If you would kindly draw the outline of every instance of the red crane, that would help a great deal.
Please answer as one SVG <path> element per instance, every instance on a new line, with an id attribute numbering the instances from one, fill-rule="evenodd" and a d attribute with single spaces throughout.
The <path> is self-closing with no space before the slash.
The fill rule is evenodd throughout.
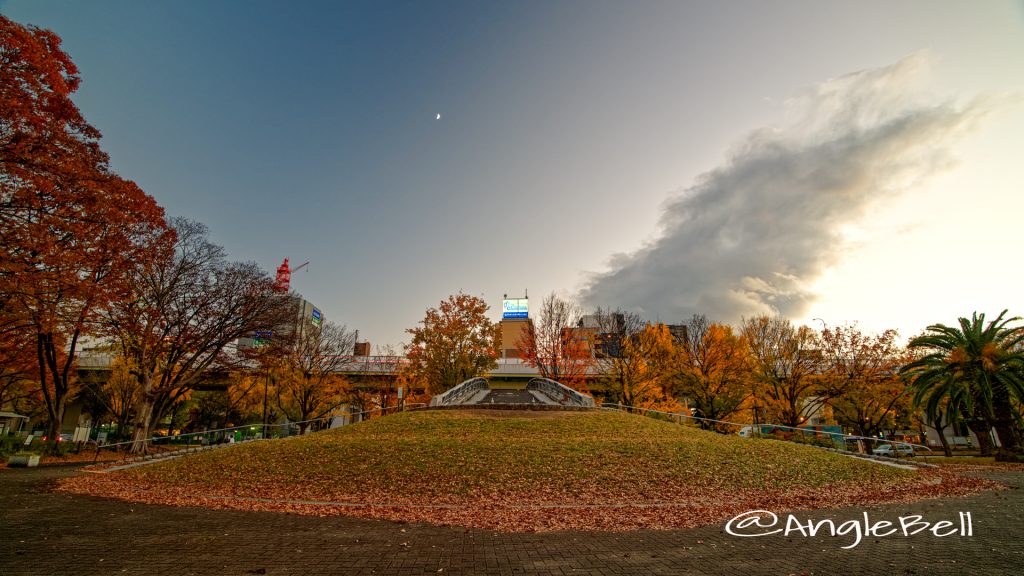
<path id="1" fill-rule="evenodd" d="M 290 281 L 291 273 L 300 270 L 308 265 L 309 261 L 306 262 L 294 268 L 289 268 L 289 259 L 285 258 L 282 264 L 278 267 L 274 286 L 274 290 L 278 292 L 287 293 L 290 288 Z"/>

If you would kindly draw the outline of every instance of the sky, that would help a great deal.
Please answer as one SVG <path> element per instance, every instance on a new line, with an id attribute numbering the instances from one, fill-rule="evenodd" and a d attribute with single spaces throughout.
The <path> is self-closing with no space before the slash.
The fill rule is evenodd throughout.
<path id="1" fill-rule="evenodd" d="M 284 258 L 310 265 L 292 277 L 292 287 L 375 347 L 400 344 L 429 307 L 459 291 L 485 298 L 498 320 L 503 296 L 529 295 L 535 308 L 550 291 L 585 305 L 633 309 L 653 321 L 680 322 L 699 312 L 728 323 L 759 313 L 779 314 L 816 327 L 854 322 L 869 332 L 895 327 L 904 337 L 975 312 L 1024 314 L 1024 266 L 1020 266 L 1020 217 L 1024 210 L 1024 2 L 865 2 L 744 1 L 362 2 L 179 1 L 175 2 L 0 0 L 0 14 L 57 32 L 81 72 L 82 85 L 74 99 L 89 122 L 100 130 L 114 169 L 152 195 L 170 214 L 204 222 L 233 260 L 253 260 L 272 273 Z"/>

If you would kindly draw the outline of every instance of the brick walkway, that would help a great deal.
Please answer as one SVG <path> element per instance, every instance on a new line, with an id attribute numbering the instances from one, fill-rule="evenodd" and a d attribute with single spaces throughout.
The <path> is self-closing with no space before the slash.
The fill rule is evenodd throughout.
<path id="1" fill-rule="evenodd" d="M 1024 574 L 1024 477 L 1024 473 L 991 474 L 1016 489 L 969 497 L 881 507 L 869 511 L 873 522 L 917 513 L 930 521 L 957 520 L 958 512 L 971 512 L 974 536 L 938 538 L 924 533 L 909 537 L 868 538 L 851 550 L 840 549 L 853 541 L 849 536 L 806 538 L 798 535 L 740 538 L 726 534 L 723 525 L 669 532 L 508 534 L 414 524 L 142 505 L 48 492 L 47 485 L 55 478 L 80 473 L 67 467 L 0 471 L 0 575 L 102 574 L 209 575 L 286 574 L 536 574 L 540 575 L 599 574 L 799 575 L 804 574 L 929 575 Z M 863 518 L 863 509 L 795 513 L 800 520 L 831 518 L 842 520 Z"/>

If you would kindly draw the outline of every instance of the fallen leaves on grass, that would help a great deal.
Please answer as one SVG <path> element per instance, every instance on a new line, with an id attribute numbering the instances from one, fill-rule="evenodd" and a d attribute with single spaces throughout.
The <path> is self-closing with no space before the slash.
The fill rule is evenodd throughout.
<path id="1" fill-rule="evenodd" d="M 862 461 L 808 447 L 724 436 L 640 417 L 603 413 L 577 413 L 561 419 L 539 419 L 450 417 L 445 413 L 419 413 L 382 419 L 337 431 L 281 441 L 258 443 L 127 471 L 65 479 L 59 490 L 146 503 L 409 521 L 507 531 L 677 529 L 718 523 L 748 509 L 767 509 L 778 512 L 800 509 L 835 508 L 915 501 L 928 497 L 965 495 L 1001 486 L 988 480 L 962 476 L 944 467 L 914 472 Z"/>

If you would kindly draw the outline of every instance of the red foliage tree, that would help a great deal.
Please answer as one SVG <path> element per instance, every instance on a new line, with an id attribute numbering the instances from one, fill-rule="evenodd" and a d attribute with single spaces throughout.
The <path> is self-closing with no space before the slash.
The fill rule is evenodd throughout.
<path id="1" fill-rule="evenodd" d="M 98 311 L 125 294 L 125 273 L 133 263 L 153 257 L 171 239 L 164 223 L 163 210 L 135 184 L 112 173 L 99 144 L 100 133 L 86 122 L 69 97 L 79 86 L 78 70 L 60 47 L 60 39 L 50 31 L 20 25 L 0 15 L 0 226 L 4 230 L 0 248 L 0 291 L 7 299 L 5 310 L 22 325 L 21 334 L 28 334 L 35 352 L 39 382 L 49 417 L 49 436 L 59 434 L 65 404 L 74 383 L 74 357 L 79 340 L 95 330 Z"/>
<path id="2" fill-rule="evenodd" d="M 900 367 L 909 361 L 907 353 L 896 344 L 897 333 L 893 329 L 874 335 L 862 333 L 856 326 L 839 326 L 823 329 L 820 338 L 824 367 L 823 382 L 830 398 L 829 403 L 838 422 L 855 430 L 860 436 L 873 436 L 887 428 L 895 428 L 897 413 L 908 411 L 911 399 L 908 390 L 908 383 L 898 375 Z"/>
<path id="3" fill-rule="evenodd" d="M 537 369 L 541 376 L 564 384 L 576 389 L 585 389 L 585 379 L 594 360 L 587 338 L 593 338 L 595 330 L 588 331 L 579 325 L 583 312 L 575 303 L 561 299 L 552 292 L 543 301 L 538 318 L 529 320 L 526 333 L 517 345 L 517 351 L 526 364 Z"/>

